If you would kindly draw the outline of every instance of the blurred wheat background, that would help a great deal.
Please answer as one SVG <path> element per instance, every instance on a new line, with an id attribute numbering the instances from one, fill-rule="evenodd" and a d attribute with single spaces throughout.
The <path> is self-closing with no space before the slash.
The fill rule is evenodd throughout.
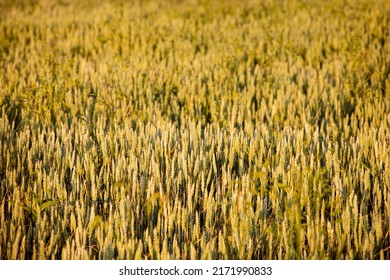
<path id="1" fill-rule="evenodd" d="M 142 1 L 0 0 L 0 259 L 390 259 L 390 3 L 384 0 L 232 1 Z"/>

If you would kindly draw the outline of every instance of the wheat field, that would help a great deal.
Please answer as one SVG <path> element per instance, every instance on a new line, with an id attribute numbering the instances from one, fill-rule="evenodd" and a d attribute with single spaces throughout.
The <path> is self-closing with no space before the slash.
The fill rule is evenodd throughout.
<path id="1" fill-rule="evenodd" d="M 384 0 L 200 1 L 142 1 L 0 0 L 0 259 L 240 259 L 307 259 L 390 259 L 390 3 Z"/>

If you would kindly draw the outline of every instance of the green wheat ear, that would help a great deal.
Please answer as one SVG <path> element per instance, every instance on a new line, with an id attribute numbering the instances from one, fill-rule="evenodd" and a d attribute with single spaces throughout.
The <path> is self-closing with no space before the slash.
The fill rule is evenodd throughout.
<path id="1" fill-rule="evenodd" d="M 98 215 L 96 215 L 94 219 L 90 225 L 89 230 L 89 231 L 90 236 L 101 223 L 102 221 L 102 217 Z"/>

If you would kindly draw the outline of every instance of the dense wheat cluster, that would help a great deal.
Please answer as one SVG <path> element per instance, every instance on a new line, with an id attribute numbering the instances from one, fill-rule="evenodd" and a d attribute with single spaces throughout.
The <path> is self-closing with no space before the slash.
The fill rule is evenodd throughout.
<path id="1" fill-rule="evenodd" d="M 0 0 L 0 259 L 390 259 L 390 3 L 384 0 L 306 1 L 142 1 Z"/>

